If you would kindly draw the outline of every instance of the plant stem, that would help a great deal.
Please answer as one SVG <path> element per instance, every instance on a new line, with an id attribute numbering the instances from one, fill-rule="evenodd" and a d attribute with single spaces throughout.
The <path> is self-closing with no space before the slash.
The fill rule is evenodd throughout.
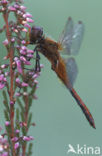
<path id="1" fill-rule="evenodd" d="M 24 114 L 25 118 L 25 122 L 24 120 L 26 127 L 26 133 L 27 135 L 28 127 L 27 129 L 28 117 L 28 112 L 29 100 L 28 95 L 26 96 L 24 96 L 25 108 L 25 116 Z M 22 150 L 22 156 L 25 156 L 26 154 L 26 143 L 24 143 L 22 148 L 23 152 Z"/>
<path id="2" fill-rule="evenodd" d="M 14 72 L 12 68 L 13 59 L 14 55 L 14 51 L 12 46 L 10 45 L 9 54 L 10 68 L 10 93 L 9 97 L 10 101 L 14 101 L 13 96 L 14 96 L 14 92 L 13 88 L 14 84 Z M 11 135 L 10 133 L 11 140 L 14 136 L 14 105 L 10 105 L 10 115 L 11 129 Z M 11 34 L 9 30 L 8 15 L 7 13 L 4 13 L 3 16 L 6 26 L 6 35 L 9 42 L 10 44 L 11 41 Z M 14 145 L 15 145 L 13 141 L 12 143 L 12 156 L 16 156 L 15 149 L 14 150 Z"/>

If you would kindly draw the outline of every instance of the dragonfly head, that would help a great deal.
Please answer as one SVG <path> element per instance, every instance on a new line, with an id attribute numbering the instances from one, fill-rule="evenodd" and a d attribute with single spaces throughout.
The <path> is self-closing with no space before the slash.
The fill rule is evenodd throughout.
<path id="1" fill-rule="evenodd" d="M 43 28 L 36 26 L 32 26 L 30 34 L 30 42 L 31 44 L 35 44 L 41 40 L 43 35 Z"/>

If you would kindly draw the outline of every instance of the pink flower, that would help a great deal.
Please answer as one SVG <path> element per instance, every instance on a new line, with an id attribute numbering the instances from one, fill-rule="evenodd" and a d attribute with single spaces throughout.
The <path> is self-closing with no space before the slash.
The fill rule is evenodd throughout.
<path id="1" fill-rule="evenodd" d="M 25 23 L 24 22 L 24 26 L 28 28 L 32 28 L 31 27 L 29 24 Z"/>
<path id="2" fill-rule="evenodd" d="M 5 121 L 5 126 L 9 126 L 10 124 L 10 122 L 9 121 Z"/>
<path id="3" fill-rule="evenodd" d="M 29 58 L 33 58 L 33 55 L 31 54 L 27 54 L 28 59 Z"/>
<path id="4" fill-rule="evenodd" d="M 23 70 L 22 71 L 21 61 L 19 59 L 16 61 L 17 67 L 17 69 L 20 74 L 22 74 Z"/>
<path id="5" fill-rule="evenodd" d="M 4 83 L 0 83 L 0 89 L 2 89 L 6 86 L 5 85 Z"/>
<path id="6" fill-rule="evenodd" d="M 19 6 L 16 2 L 16 4 L 14 4 L 14 6 L 17 10 L 18 9 L 20 8 L 20 4 Z"/>
<path id="7" fill-rule="evenodd" d="M 25 55 L 26 55 L 26 51 L 21 49 L 20 50 L 20 54 Z"/>
<path id="8" fill-rule="evenodd" d="M 16 11 L 16 8 L 12 6 L 10 6 L 9 5 L 8 10 L 12 11 Z"/>
<path id="9" fill-rule="evenodd" d="M 22 95 L 21 94 L 20 92 L 16 92 L 15 95 L 16 96 L 18 97 Z"/>
<path id="10" fill-rule="evenodd" d="M 10 72 L 5 72 L 5 76 L 9 76 L 10 74 Z"/>
<path id="11" fill-rule="evenodd" d="M 4 69 L 8 67 L 10 65 L 8 64 L 4 64 L 0 66 L 2 67 L 0 68 Z"/>
<path id="12" fill-rule="evenodd" d="M 30 139 L 33 140 L 34 140 L 33 136 L 29 136 Z"/>
<path id="13" fill-rule="evenodd" d="M 36 80 L 33 81 L 35 82 L 33 83 L 38 84 L 38 81 Z"/>
<path id="14" fill-rule="evenodd" d="M 15 132 L 18 133 L 21 131 L 18 129 L 17 128 Z"/>
<path id="15" fill-rule="evenodd" d="M 24 40 L 21 41 L 22 44 L 26 44 L 26 41 Z"/>
<path id="16" fill-rule="evenodd" d="M 1 74 L 0 77 L 0 89 L 3 89 L 5 86 L 7 81 L 5 76 L 3 75 L 5 74 Z"/>
<path id="17" fill-rule="evenodd" d="M 22 84 L 22 87 L 28 87 L 28 84 L 24 82 L 22 82 L 21 86 Z"/>
<path id="18" fill-rule="evenodd" d="M 6 39 L 3 41 L 3 45 L 7 46 L 9 43 L 8 39 Z"/>
<path id="19" fill-rule="evenodd" d="M 11 139 L 13 140 L 11 141 L 16 142 L 18 139 L 18 137 L 15 137 Z"/>
<path id="20" fill-rule="evenodd" d="M 26 21 L 30 23 L 33 23 L 35 21 L 30 18 L 26 18 Z"/>
<path id="21" fill-rule="evenodd" d="M 22 30 L 23 32 L 27 32 L 29 31 L 25 28 L 23 28 Z"/>
<path id="22" fill-rule="evenodd" d="M 8 153 L 9 152 L 3 152 L 1 156 L 9 156 Z"/>
<path id="23" fill-rule="evenodd" d="M 14 105 L 15 102 L 14 101 L 10 101 L 10 105 Z"/>
<path id="24" fill-rule="evenodd" d="M 21 49 L 23 50 L 27 50 L 27 47 L 26 46 L 22 46 Z"/>
<path id="25" fill-rule="evenodd" d="M 27 49 L 27 53 L 33 54 L 35 52 L 33 50 L 29 49 Z"/>
<path id="26" fill-rule="evenodd" d="M 15 38 L 13 38 L 12 37 L 11 42 L 15 42 Z"/>
<path id="27" fill-rule="evenodd" d="M 35 139 L 31 136 L 24 136 L 23 139 L 25 141 L 30 141 Z"/>
<path id="28" fill-rule="evenodd" d="M 33 17 L 32 16 L 30 13 L 26 12 L 27 13 L 23 14 L 23 17 L 26 18 L 28 17 L 29 18 Z"/>
<path id="29" fill-rule="evenodd" d="M 20 60 L 24 62 L 26 62 L 26 58 L 24 56 L 20 56 Z"/>
<path id="30" fill-rule="evenodd" d="M 34 74 L 33 79 L 35 79 L 39 76 L 36 72 L 36 74 Z"/>
<path id="31" fill-rule="evenodd" d="M 1 74 L 0 77 L 0 81 L 3 81 L 4 79 L 4 74 Z"/>
<path id="32" fill-rule="evenodd" d="M 18 78 L 16 78 L 16 83 L 20 84 L 20 79 Z"/>
<path id="33" fill-rule="evenodd" d="M 27 127 L 27 123 L 23 122 L 20 122 L 20 127 L 24 127 L 22 126 Z"/>
<path id="34" fill-rule="evenodd" d="M 25 9 L 26 11 L 26 7 L 24 6 L 20 6 L 20 9 L 24 11 Z"/>
<path id="35" fill-rule="evenodd" d="M 7 4 L 10 3 L 6 0 L 1 0 L 1 3 L 3 4 Z"/>
<path id="36" fill-rule="evenodd" d="M 19 146 L 19 142 L 15 143 L 15 147 L 14 145 L 15 151 Z"/>
<path id="37" fill-rule="evenodd" d="M 24 56 L 20 56 L 20 60 L 24 62 L 25 65 L 30 65 L 32 64 L 28 61 L 26 59 Z"/>

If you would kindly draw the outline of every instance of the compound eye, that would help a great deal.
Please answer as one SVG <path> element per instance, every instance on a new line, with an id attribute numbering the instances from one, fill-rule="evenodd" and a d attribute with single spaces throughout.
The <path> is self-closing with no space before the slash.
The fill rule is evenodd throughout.
<path id="1" fill-rule="evenodd" d="M 35 33 L 39 36 L 42 36 L 43 32 L 43 28 L 36 26 L 34 28 Z"/>
<path id="2" fill-rule="evenodd" d="M 37 40 L 38 42 L 40 38 L 41 40 L 43 33 L 43 28 L 42 28 L 38 26 L 33 26 L 31 30 L 30 39 L 31 43 L 35 44 Z"/>

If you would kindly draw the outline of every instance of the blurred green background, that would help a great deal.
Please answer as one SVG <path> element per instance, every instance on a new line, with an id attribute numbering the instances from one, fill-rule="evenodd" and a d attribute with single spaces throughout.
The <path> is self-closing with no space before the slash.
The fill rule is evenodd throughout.
<path id="1" fill-rule="evenodd" d="M 35 25 L 41 26 L 48 35 L 57 40 L 63 28 L 68 17 L 71 16 L 76 23 L 79 19 L 83 21 L 85 25 L 85 30 L 84 39 L 78 56 L 76 56 L 76 60 L 78 65 L 79 71 L 78 77 L 74 87 L 90 110 L 93 115 L 96 125 L 96 130 L 90 127 L 83 114 L 72 97 L 68 91 L 59 81 L 55 73 L 51 70 L 51 66 L 49 62 L 41 55 L 41 63 L 45 66 L 39 79 L 39 88 L 36 94 L 38 96 L 38 100 L 34 101 L 32 109 L 33 113 L 33 119 L 36 124 L 36 127 L 32 127 L 29 133 L 33 135 L 35 139 L 34 141 L 33 156 L 67 156 L 68 144 L 72 144 L 75 148 L 77 144 L 95 147 L 96 146 L 100 146 L 102 151 L 102 69 L 102 7 L 102 0 L 30 0 L 24 2 L 27 7 L 27 11 L 31 13 L 34 17 Z M 2 122 L 4 120 L 2 116 Z M 68 154 L 71 156 L 72 154 Z"/>

